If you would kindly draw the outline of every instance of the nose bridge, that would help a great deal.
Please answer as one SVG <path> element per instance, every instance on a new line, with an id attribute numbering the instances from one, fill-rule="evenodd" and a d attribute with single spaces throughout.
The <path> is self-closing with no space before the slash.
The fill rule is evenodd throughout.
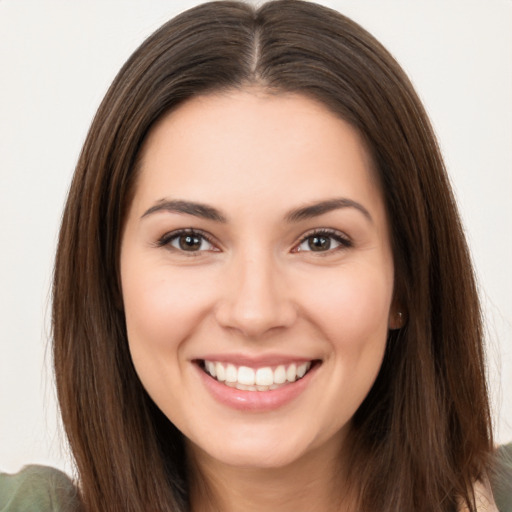
<path id="1" fill-rule="evenodd" d="M 288 326 L 292 323 L 295 316 L 294 308 L 289 298 L 284 275 L 271 251 L 253 247 L 251 250 L 245 250 L 233 258 L 229 274 L 230 285 L 226 287 L 225 296 L 221 302 L 218 317 L 220 323 L 227 327 L 234 328 L 249 337 L 259 336 L 271 329 Z"/>

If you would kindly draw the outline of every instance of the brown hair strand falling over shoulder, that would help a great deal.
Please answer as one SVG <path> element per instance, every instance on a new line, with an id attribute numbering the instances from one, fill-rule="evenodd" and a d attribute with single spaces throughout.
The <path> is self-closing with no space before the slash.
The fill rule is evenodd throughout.
<path id="1" fill-rule="evenodd" d="M 79 471 L 82 498 L 88 511 L 184 511 L 188 509 L 187 470 L 181 434 L 154 405 L 137 378 L 128 349 L 119 280 L 119 247 L 124 218 L 137 175 L 137 159 L 142 143 L 156 121 L 187 99 L 205 93 L 255 85 L 274 94 L 294 92 L 316 99 L 357 129 L 370 149 L 385 200 L 390 223 L 396 275 L 396 296 L 407 316 L 406 327 L 390 333 L 383 365 L 374 386 L 354 417 L 350 457 L 352 486 L 358 495 L 360 511 L 454 511 L 457 497 L 463 497 L 474 512 L 471 484 L 485 472 L 492 444 L 483 355 L 480 313 L 471 264 L 457 211 L 436 141 L 425 112 L 407 77 L 389 53 L 361 27 L 335 11 L 301 0 L 276 0 L 257 9 L 239 2 L 212 2 L 190 9 L 167 23 L 144 42 L 120 70 L 96 114 L 79 159 L 63 217 L 56 260 L 53 293 L 54 360 L 59 400 L 65 428 Z"/>

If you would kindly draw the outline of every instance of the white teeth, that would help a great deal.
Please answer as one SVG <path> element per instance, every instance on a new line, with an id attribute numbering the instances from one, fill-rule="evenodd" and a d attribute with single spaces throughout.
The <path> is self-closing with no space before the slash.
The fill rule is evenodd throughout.
<path id="1" fill-rule="evenodd" d="M 218 362 L 214 364 L 215 370 L 215 374 L 211 372 L 208 373 L 214 377 L 216 377 L 218 381 L 223 382 L 226 380 L 225 370 L 224 366 L 220 363 L 218 363 Z M 209 372 L 209 367 L 209 366 L 207 365 L 206 367 Z"/>
<path id="2" fill-rule="evenodd" d="M 280 365 L 274 368 L 266 367 L 255 369 L 245 366 L 236 367 L 235 365 L 212 361 L 204 361 L 204 369 L 208 374 L 227 385 L 241 390 L 252 391 L 265 391 L 277 389 L 283 385 L 294 382 L 303 377 L 311 367 L 311 362 L 306 362 L 298 365 L 294 363 L 286 366 Z"/>
<path id="3" fill-rule="evenodd" d="M 212 362 L 208 361 L 207 363 L 206 361 L 206 366 L 209 373 L 214 377 L 216 376 L 216 364 Z"/>
<path id="4" fill-rule="evenodd" d="M 238 368 L 238 383 L 245 385 L 251 386 L 254 385 L 255 381 L 255 373 L 253 369 L 248 367 L 242 366 Z"/>
<path id="5" fill-rule="evenodd" d="M 302 378 L 305 374 L 308 368 L 308 363 L 305 363 L 297 367 L 297 374 L 298 378 Z"/>
<path id="6" fill-rule="evenodd" d="M 288 368 L 286 372 L 286 377 L 288 382 L 293 382 L 296 380 L 297 376 L 297 368 L 295 364 L 291 364 Z"/>
<path id="7" fill-rule="evenodd" d="M 272 369 L 269 367 L 265 367 L 263 368 L 259 368 L 256 373 L 256 384 L 262 386 L 269 386 L 273 384 L 274 382 L 274 377 Z"/>
<path id="8" fill-rule="evenodd" d="M 274 383 L 277 384 L 282 384 L 287 381 L 286 380 L 286 370 L 284 366 L 280 365 L 275 369 L 274 374 Z"/>
<path id="9" fill-rule="evenodd" d="M 231 364 L 228 364 L 226 368 L 226 381 L 235 383 L 237 380 L 237 370 L 235 366 Z"/>

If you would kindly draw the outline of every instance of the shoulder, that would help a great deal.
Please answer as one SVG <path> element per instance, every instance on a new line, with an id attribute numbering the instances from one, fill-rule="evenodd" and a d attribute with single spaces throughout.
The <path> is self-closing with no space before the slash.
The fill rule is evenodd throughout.
<path id="1" fill-rule="evenodd" d="M 490 472 L 489 476 L 496 504 L 500 512 L 512 512 L 512 443 L 502 446 L 496 451 L 493 466 Z"/>
<path id="2" fill-rule="evenodd" d="M 0 473 L 0 512 L 73 512 L 81 510 L 76 487 L 66 474 L 56 469 L 44 466 L 30 465 L 15 474 Z"/>

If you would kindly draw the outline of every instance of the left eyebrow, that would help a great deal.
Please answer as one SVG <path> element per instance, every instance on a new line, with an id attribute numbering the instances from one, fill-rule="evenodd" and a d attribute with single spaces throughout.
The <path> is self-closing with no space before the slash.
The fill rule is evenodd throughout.
<path id="1" fill-rule="evenodd" d="M 373 219 L 369 212 L 364 206 L 357 202 L 347 198 L 336 198 L 322 201 L 303 207 L 292 210 L 285 216 L 285 221 L 291 223 L 309 219 L 325 214 L 334 210 L 345 208 L 354 208 L 363 214 L 367 220 L 373 223 Z"/>

